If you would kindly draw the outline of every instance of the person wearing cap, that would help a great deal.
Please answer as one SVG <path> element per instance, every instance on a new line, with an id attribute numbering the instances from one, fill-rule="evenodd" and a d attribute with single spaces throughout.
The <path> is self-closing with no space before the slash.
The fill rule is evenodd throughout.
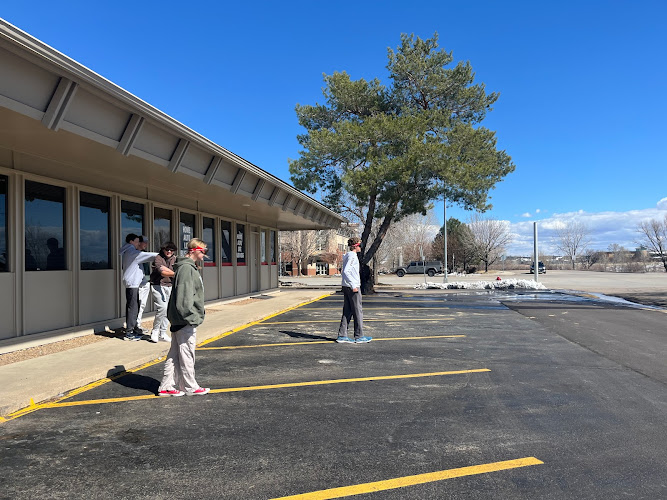
<path id="1" fill-rule="evenodd" d="M 176 258 L 176 254 L 177 246 L 172 242 L 167 242 L 161 248 L 159 253 L 151 267 L 150 282 L 153 300 L 156 308 L 156 312 L 153 324 L 150 340 L 155 343 L 159 341 L 171 342 L 171 339 L 167 333 L 167 328 L 169 324 L 167 317 L 167 308 L 172 289 L 172 279 L 175 274 L 173 268 Z"/>
<path id="2" fill-rule="evenodd" d="M 204 320 L 205 314 L 203 281 L 197 267 L 204 259 L 207 252 L 207 244 L 201 240 L 194 237 L 187 245 L 187 252 L 185 256 L 177 258 L 174 267 L 175 275 L 173 279 L 172 291 L 167 308 L 167 317 L 171 325 L 170 329 L 172 334 L 171 346 L 164 367 L 164 373 L 158 392 L 159 396 L 205 395 L 211 390 L 199 386 L 195 378 L 195 361 L 196 329 Z"/>
<path id="3" fill-rule="evenodd" d="M 142 336 L 146 333 L 141 326 L 142 319 L 145 308 L 149 300 L 151 286 L 150 282 L 151 266 L 148 262 L 143 262 L 141 266 L 144 276 L 138 289 L 139 293 L 139 309 L 137 317 L 137 325 L 135 329 L 135 334 Z M 142 252 L 146 252 L 149 241 L 148 236 L 142 235 L 139 238 L 139 245 L 138 249 Z"/>
<path id="4" fill-rule="evenodd" d="M 150 252 L 141 252 L 139 249 L 140 241 L 140 237 L 133 233 L 126 235 L 126 242 L 121 248 L 119 252 L 121 258 L 123 274 L 123 280 L 126 290 L 126 320 L 125 339 L 133 341 L 140 340 L 142 335 L 136 331 L 139 308 L 139 287 L 144 278 L 144 272 L 140 264 L 153 260 L 158 254 Z"/>
<path id="5" fill-rule="evenodd" d="M 366 343 L 371 341 L 373 337 L 363 336 L 363 315 L 361 293 L 360 269 L 358 255 L 361 250 L 361 243 L 359 237 L 353 237 L 348 240 L 348 246 L 349 250 L 343 258 L 342 275 L 342 288 L 344 301 L 343 312 L 336 341 L 339 343 Z M 354 318 L 354 341 L 348 337 L 348 326 L 352 318 Z"/>

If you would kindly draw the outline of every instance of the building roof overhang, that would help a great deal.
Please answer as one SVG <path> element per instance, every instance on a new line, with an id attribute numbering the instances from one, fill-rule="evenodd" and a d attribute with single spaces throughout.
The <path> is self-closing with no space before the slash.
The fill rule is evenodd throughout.
<path id="1" fill-rule="evenodd" d="M 122 88 L 0 18 L 0 119 L 3 125 L 0 129 L 0 149 L 11 152 L 5 155 L 0 150 L 0 161 L 9 167 L 39 174 L 59 172 L 60 178 L 106 189 L 122 188 L 121 192 L 191 207 L 204 212 L 218 213 L 221 204 L 232 217 L 285 230 L 337 228 L 345 219 L 290 185 L 206 138 Z M 66 169 L 54 169 L 53 164 L 66 165 Z"/>

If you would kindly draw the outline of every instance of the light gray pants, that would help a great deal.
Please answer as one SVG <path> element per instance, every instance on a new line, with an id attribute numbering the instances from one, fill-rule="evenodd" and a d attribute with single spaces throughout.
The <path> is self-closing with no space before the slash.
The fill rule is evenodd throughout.
<path id="1" fill-rule="evenodd" d="M 141 329 L 141 323 L 144 310 L 148 301 L 149 294 L 151 285 L 150 286 L 150 281 L 138 287 L 139 297 L 139 309 L 137 317 L 137 326 Z"/>
<path id="2" fill-rule="evenodd" d="M 343 286 L 342 289 L 344 297 L 344 303 L 342 316 L 339 329 L 338 336 L 347 337 L 348 335 L 348 328 L 351 318 L 354 318 L 354 335 L 355 339 L 363 336 L 363 320 L 361 291 L 353 292 L 350 287 Z"/>
<path id="3" fill-rule="evenodd" d="M 167 309 L 172 289 L 171 286 L 152 285 L 152 294 L 156 310 L 152 331 L 152 336 L 157 338 L 159 334 L 161 336 L 166 335 L 169 323 L 167 317 Z"/>
<path id="4" fill-rule="evenodd" d="M 192 392 L 200 388 L 195 379 L 195 362 L 196 328 L 193 326 L 185 326 L 176 332 L 172 332 L 172 337 L 171 346 L 165 362 L 163 379 L 160 386 L 159 391 L 176 389 L 187 392 Z"/>

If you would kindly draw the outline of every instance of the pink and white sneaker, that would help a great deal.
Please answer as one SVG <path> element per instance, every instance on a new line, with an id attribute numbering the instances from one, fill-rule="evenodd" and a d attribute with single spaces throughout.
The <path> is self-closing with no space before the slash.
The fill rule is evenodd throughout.
<path id="1" fill-rule="evenodd" d="M 191 392 L 186 392 L 186 395 L 190 396 L 197 395 L 204 395 L 209 393 L 210 392 L 210 388 L 203 388 L 201 387 L 196 390 Z"/>
<path id="2" fill-rule="evenodd" d="M 185 392 L 179 390 L 173 389 L 171 390 L 165 390 L 159 391 L 158 395 L 161 397 L 176 397 L 185 395 Z"/>

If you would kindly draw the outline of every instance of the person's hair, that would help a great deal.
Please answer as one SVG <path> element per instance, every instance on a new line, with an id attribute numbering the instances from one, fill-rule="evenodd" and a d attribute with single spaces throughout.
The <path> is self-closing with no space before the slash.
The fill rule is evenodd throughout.
<path id="1" fill-rule="evenodd" d="M 207 244 L 203 241 L 197 238 L 192 238 L 187 245 L 188 251 L 192 251 L 194 249 L 198 247 L 205 248 L 207 248 Z"/>
<path id="2" fill-rule="evenodd" d="M 126 237 L 125 239 L 126 243 L 129 243 L 134 240 L 138 238 L 139 238 L 139 236 L 133 233 L 129 233 Z"/>
<path id="3" fill-rule="evenodd" d="M 359 237 L 352 237 L 348 239 L 348 243 L 347 243 L 350 250 L 352 249 L 360 243 L 361 241 Z"/>
<path id="4" fill-rule="evenodd" d="M 53 237 L 47 239 L 47 246 L 55 246 L 57 247 L 59 243 L 57 239 Z"/>
<path id="5" fill-rule="evenodd" d="M 162 246 L 160 250 L 164 253 L 164 251 L 169 250 L 174 251 L 174 253 L 177 249 L 177 247 L 174 242 L 168 241 L 170 242 L 167 242 Z"/>

